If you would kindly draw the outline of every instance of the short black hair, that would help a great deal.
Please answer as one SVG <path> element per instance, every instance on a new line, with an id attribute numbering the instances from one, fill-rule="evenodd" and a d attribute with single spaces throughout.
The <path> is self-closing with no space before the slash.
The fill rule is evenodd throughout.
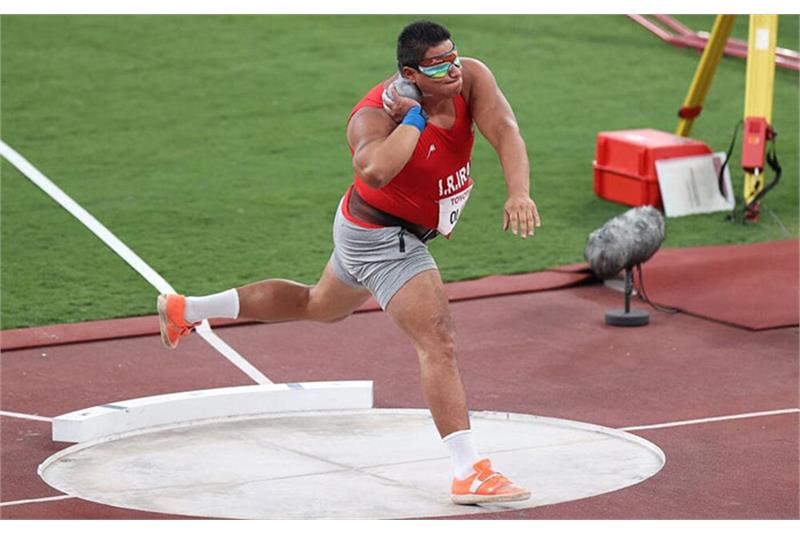
<path id="1" fill-rule="evenodd" d="M 397 44 L 397 55 L 398 67 L 401 71 L 405 65 L 416 69 L 420 63 L 424 58 L 427 49 L 451 38 L 450 32 L 443 26 L 430 21 L 423 20 L 414 22 L 408 25 L 403 29 L 398 37 Z"/>

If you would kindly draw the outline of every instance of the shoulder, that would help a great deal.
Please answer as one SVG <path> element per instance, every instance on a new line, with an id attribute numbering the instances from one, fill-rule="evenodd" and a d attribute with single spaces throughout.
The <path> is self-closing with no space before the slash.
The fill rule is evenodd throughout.
<path id="1" fill-rule="evenodd" d="M 347 124 L 346 134 L 348 142 L 352 150 L 356 151 L 365 145 L 375 140 L 387 137 L 398 126 L 382 108 L 372 107 L 364 107 L 354 112 Z"/>
<path id="2" fill-rule="evenodd" d="M 371 88 L 369 92 L 354 106 L 347 119 L 346 126 L 346 134 L 351 148 L 357 148 L 365 139 L 372 139 L 378 136 L 388 136 L 397 125 L 384 109 L 381 98 L 384 88 L 396 78 L 398 74 L 394 74 Z"/>
<path id="3" fill-rule="evenodd" d="M 492 88 L 497 85 L 493 73 L 487 65 L 478 59 L 466 57 L 461 57 L 462 67 L 462 72 L 464 80 L 462 94 L 469 104 L 472 98 L 488 88 Z"/>
<path id="4" fill-rule="evenodd" d="M 478 74 L 487 73 L 491 75 L 491 71 L 487 65 L 483 62 L 475 58 L 467 57 L 461 57 L 462 67 L 465 73 Z"/>

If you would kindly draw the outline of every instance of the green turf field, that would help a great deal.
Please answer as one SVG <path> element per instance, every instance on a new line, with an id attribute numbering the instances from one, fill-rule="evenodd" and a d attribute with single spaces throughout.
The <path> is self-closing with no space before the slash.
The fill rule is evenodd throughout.
<path id="1" fill-rule="evenodd" d="M 412 16 L 5 16 L 0 20 L 2 64 L 1 136 L 96 217 L 180 291 L 200 295 L 272 276 L 314 282 L 331 252 L 330 223 L 338 200 L 353 176 L 343 128 L 350 108 L 369 88 L 393 71 L 395 37 Z M 435 18 L 449 27 L 461 53 L 487 62 L 514 108 L 528 146 L 532 167 L 532 190 L 544 223 L 534 240 L 523 241 L 501 231 L 504 184 L 496 156 L 482 137 L 476 141 L 472 169 L 478 184 L 453 240 L 431 242 L 445 280 L 475 278 L 491 274 L 529 272 L 581 261 L 587 233 L 627 207 L 600 200 L 593 193 L 592 162 L 597 131 L 647 127 L 671 131 L 700 56 L 696 52 L 670 47 L 624 16 L 443 16 Z M 2 161 L 1 328 L 153 314 L 156 291 L 78 223 L 7 163 Z M 784 180 L 763 202 L 768 209 L 758 224 L 734 225 L 719 214 L 667 220 L 667 247 L 753 242 L 798 237 L 798 72 L 777 70 L 773 113 Z M 745 61 L 724 58 L 692 135 L 723 151 L 744 108 Z M 782 16 L 778 45 L 798 50 L 798 16 Z M 713 16 L 679 17 L 695 29 L 710 29 Z M 732 161 L 736 191 L 742 191 L 737 147 Z M 740 16 L 734 34 L 746 39 L 747 19 Z"/>

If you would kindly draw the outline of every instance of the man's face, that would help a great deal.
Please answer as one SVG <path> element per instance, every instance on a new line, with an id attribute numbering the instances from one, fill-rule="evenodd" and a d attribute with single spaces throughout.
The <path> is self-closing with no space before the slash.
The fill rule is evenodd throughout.
<path id="1" fill-rule="evenodd" d="M 461 92 L 463 82 L 461 69 L 454 43 L 448 39 L 428 49 L 418 68 L 404 67 L 403 74 L 417 85 L 425 97 L 452 98 Z M 442 77 L 433 77 L 425 72 L 435 75 L 445 73 Z"/>

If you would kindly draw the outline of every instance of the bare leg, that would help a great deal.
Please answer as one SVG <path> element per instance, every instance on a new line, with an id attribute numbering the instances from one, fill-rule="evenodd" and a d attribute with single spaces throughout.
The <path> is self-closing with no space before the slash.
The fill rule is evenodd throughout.
<path id="1" fill-rule="evenodd" d="M 440 435 L 444 437 L 454 432 L 470 428 L 465 394 L 457 364 L 455 352 L 455 330 L 441 279 L 438 270 L 429 270 L 421 273 L 408 282 L 391 300 L 386 310 L 405 333 L 411 338 L 419 356 L 423 394 Z"/>
<path id="2" fill-rule="evenodd" d="M 268 322 L 299 320 L 331 322 L 343 319 L 349 315 L 370 297 L 368 290 L 347 285 L 336 277 L 329 262 L 316 286 L 310 286 L 287 280 L 275 279 L 260 281 L 237 289 L 239 297 L 239 318 Z"/>

